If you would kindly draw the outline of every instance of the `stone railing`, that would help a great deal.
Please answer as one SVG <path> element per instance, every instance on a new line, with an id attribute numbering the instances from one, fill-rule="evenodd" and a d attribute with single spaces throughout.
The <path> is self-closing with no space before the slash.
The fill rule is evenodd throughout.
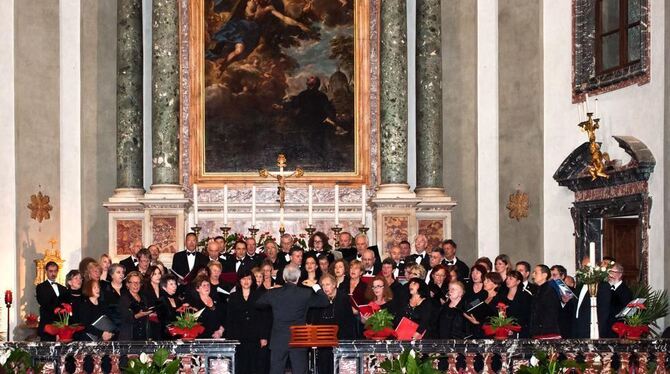
<path id="1" fill-rule="evenodd" d="M 670 344 L 670 339 L 633 341 L 609 339 L 597 340 L 565 340 L 543 341 L 521 339 L 500 341 L 492 340 L 429 340 L 413 342 L 383 341 L 341 341 L 340 346 L 334 349 L 335 372 L 339 374 L 353 374 L 376 373 L 380 362 L 397 355 L 405 349 L 410 349 L 436 357 L 434 364 L 447 373 L 514 373 L 523 365 L 528 365 L 532 356 L 538 351 L 558 353 L 560 359 L 573 359 L 586 365 L 585 373 L 667 373 Z"/>
<path id="2" fill-rule="evenodd" d="M 44 365 L 42 373 L 49 374 L 65 373 L 82 374 L 121 373 L 129 359 L 138 357 L 142 352 L 150 355 L 160 348 L 166 348 L 170 353 L 170 358 L 180 360 L 180 373 L 191 374 L 203 374 L 208 373 L 225 374 L 234 373 L 234 357 L 237 341 L 211 340 L 198 340 L 193 342 L 169 341 L 123 342 L 74 342 L 66 344 L 47 342 L 13 342 L 0 344 L 1 351 L 11 348 L 19 348 L 25 350 L 31 354 L 33 359 Z"/>
<path id="3" fill-rule="evenodd" d="M 539 351 L 558 353 L 560 359 L 574 359 L 587 365 L 584 374 L 607 373 L 668 373 L 670 339 L 634 341 L 603 339 L 599 340 L 564 340 L 548 341 L 526 340 L 429 340 L 413 342 L 381 341 L 341 341 L 339 347 L 334 348 L 335 374 L 373 374 L 378 372 L 379 363 L 400 353 L 404 349 L 410 349 L 436 357 L 433 363 L 446 373 L 514 373 L 523 365 L 528 365 L 533 354 Z M 97 374 L 104 373 L 121 373 L 130 358 L 138 357 L 142 353 L 150 354 L 162 347 L 170 351 L 170 358 L 180 360 L 180 373 L 191 374 L 221 374 L 234 373 L 234 355 L 237 342 L 221 340 L 198 340 L 193 342 L 75 342 L 67 344 L 43 342 L 16 342 L 0 344 L 0 351 L 10 348 L 20 348 L 29 352 L 35 360 L 44 364 L 43 373 Z"/>

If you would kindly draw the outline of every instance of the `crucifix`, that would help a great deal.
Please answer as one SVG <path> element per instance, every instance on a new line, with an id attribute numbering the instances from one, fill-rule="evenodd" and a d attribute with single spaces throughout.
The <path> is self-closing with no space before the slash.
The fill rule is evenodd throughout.
<path id="1" fill-rule="evenodd" d="M 285 171 L 286 163 L 286 158 L 284 154 L 280 153 L 277 158 L 277 165 L 279 168 L 279 172 L 271 172 L 266 169 L 259 169 L 259 175 L 264 178 L 271 177 L 276 178 L 278 183 L 277 191 L 280 208 L 280 231 L 283 231 L 283 221 L 285 197 L 285 190 L 286 180 L 293 177 L 298 178 L 304 176 L 304 170 L 300 167 L 296 167 L 296 170 L 292 171 Z"/>

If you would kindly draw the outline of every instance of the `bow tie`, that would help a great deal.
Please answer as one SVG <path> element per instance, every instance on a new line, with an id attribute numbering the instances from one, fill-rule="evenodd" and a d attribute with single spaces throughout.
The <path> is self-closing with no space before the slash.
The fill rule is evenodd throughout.
<path id="1" fill-rule="evenodd" d="M 616 289 L 615 285 L 611 285 L 611 290 L 613 291 L 617 290 Z"/>
<path id="2" fill-rule="evenodd" d="M 373 271 L 371 270 L 366 270 L 365 274 L 368 275 L 372 275 Z"/>
<path id="3" fill-rule="evenodd" d="M 49 284 L 53 286 L 55 283 L 55 282 L 49 280 Z"/>
<path id="4" fill-rule="evenodd" d="M 194 256 L 197 254 L 194 252 L 187 252 L 187 256 Z"/>
<path id="5" fill-rule="evenodd" d="M 446 265 L 454 265 L 455 263 L 455 261 L 446 261 Z"/>

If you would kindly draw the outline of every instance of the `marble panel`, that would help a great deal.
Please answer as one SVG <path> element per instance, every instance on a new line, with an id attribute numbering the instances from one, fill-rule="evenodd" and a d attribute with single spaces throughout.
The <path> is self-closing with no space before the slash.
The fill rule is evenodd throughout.
<path id="1" fill-rule="evenodd" d="M 143 220 L 116 220 L 116 255 L 128 255 L 132 254 L 131 249 L 132 243 L 137 240 L 142 240 L 143 224 Z"/>
<path id="2" fill-rule="evenodd" d="M 152 216 L 151 219 L 152 243 L 158 245 L 161 253 L 176 253 L 179 249 L 177 238 L 177 216 Z"/>
<path id="3" fill-rule="evenodd" d="M 428 248 L 435 248 L 440 247 L 441 242 L 445 239 L 444 226 L 444 220 L 418 220 L 418 233 L 426 235 L 428 242 Z"/>
<path id="4" fill-rule="evenodd" d="M 397 245 L 402 241 L 409 239 L 409 216 L 395 215 L 384 215 L 382 221 L 383 233 L 383 237 L 381 238 L 384 251 L 388 251 L 392 246 Z"/>

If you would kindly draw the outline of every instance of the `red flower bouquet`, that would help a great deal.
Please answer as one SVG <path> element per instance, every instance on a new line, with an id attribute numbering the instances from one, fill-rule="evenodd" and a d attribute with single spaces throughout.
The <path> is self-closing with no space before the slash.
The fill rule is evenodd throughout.
<path id="1" fill-rule="evenodd" d="M 198 321 L 201 312 L 198 312 L 196 308 L 191 307 L 187 304 L 184 304 L 176 310 L 180 313 L 175 322 L 167 327 L 169 333 L 174 336 L 181 336 L 181 339 L 186 341 L 195 339 L 206 330 Z"/>
<path id="2" fill-rule="evenodd" d="M 516 322 L 515 318 L 506 316 L 507 305 L 501 302 L 497 303 L 498 315 L 490 318 L 489 320 L 489 324 L 484 324 L 482 328 L 486 336 L 492 336 L 496 339 L 501 340 L 507 339 L 513 332 L 521 332 L 521 327 Z"/>
<path id="3" fill-rule="evenodd" d="M 65 342 L 69 342 L 73 340 L 73 334 L 84 329 L 84 327 L 79 325 L 69 325 L 69 319 L 72 314 L 72 305 L 67 303 L 62 303 L 61 305 L 55 308 L 54 312 L 58 317 L 58 321 L 52 324 L 45 325 L 45 333 L 56 336 L 58 341 Z"/>

